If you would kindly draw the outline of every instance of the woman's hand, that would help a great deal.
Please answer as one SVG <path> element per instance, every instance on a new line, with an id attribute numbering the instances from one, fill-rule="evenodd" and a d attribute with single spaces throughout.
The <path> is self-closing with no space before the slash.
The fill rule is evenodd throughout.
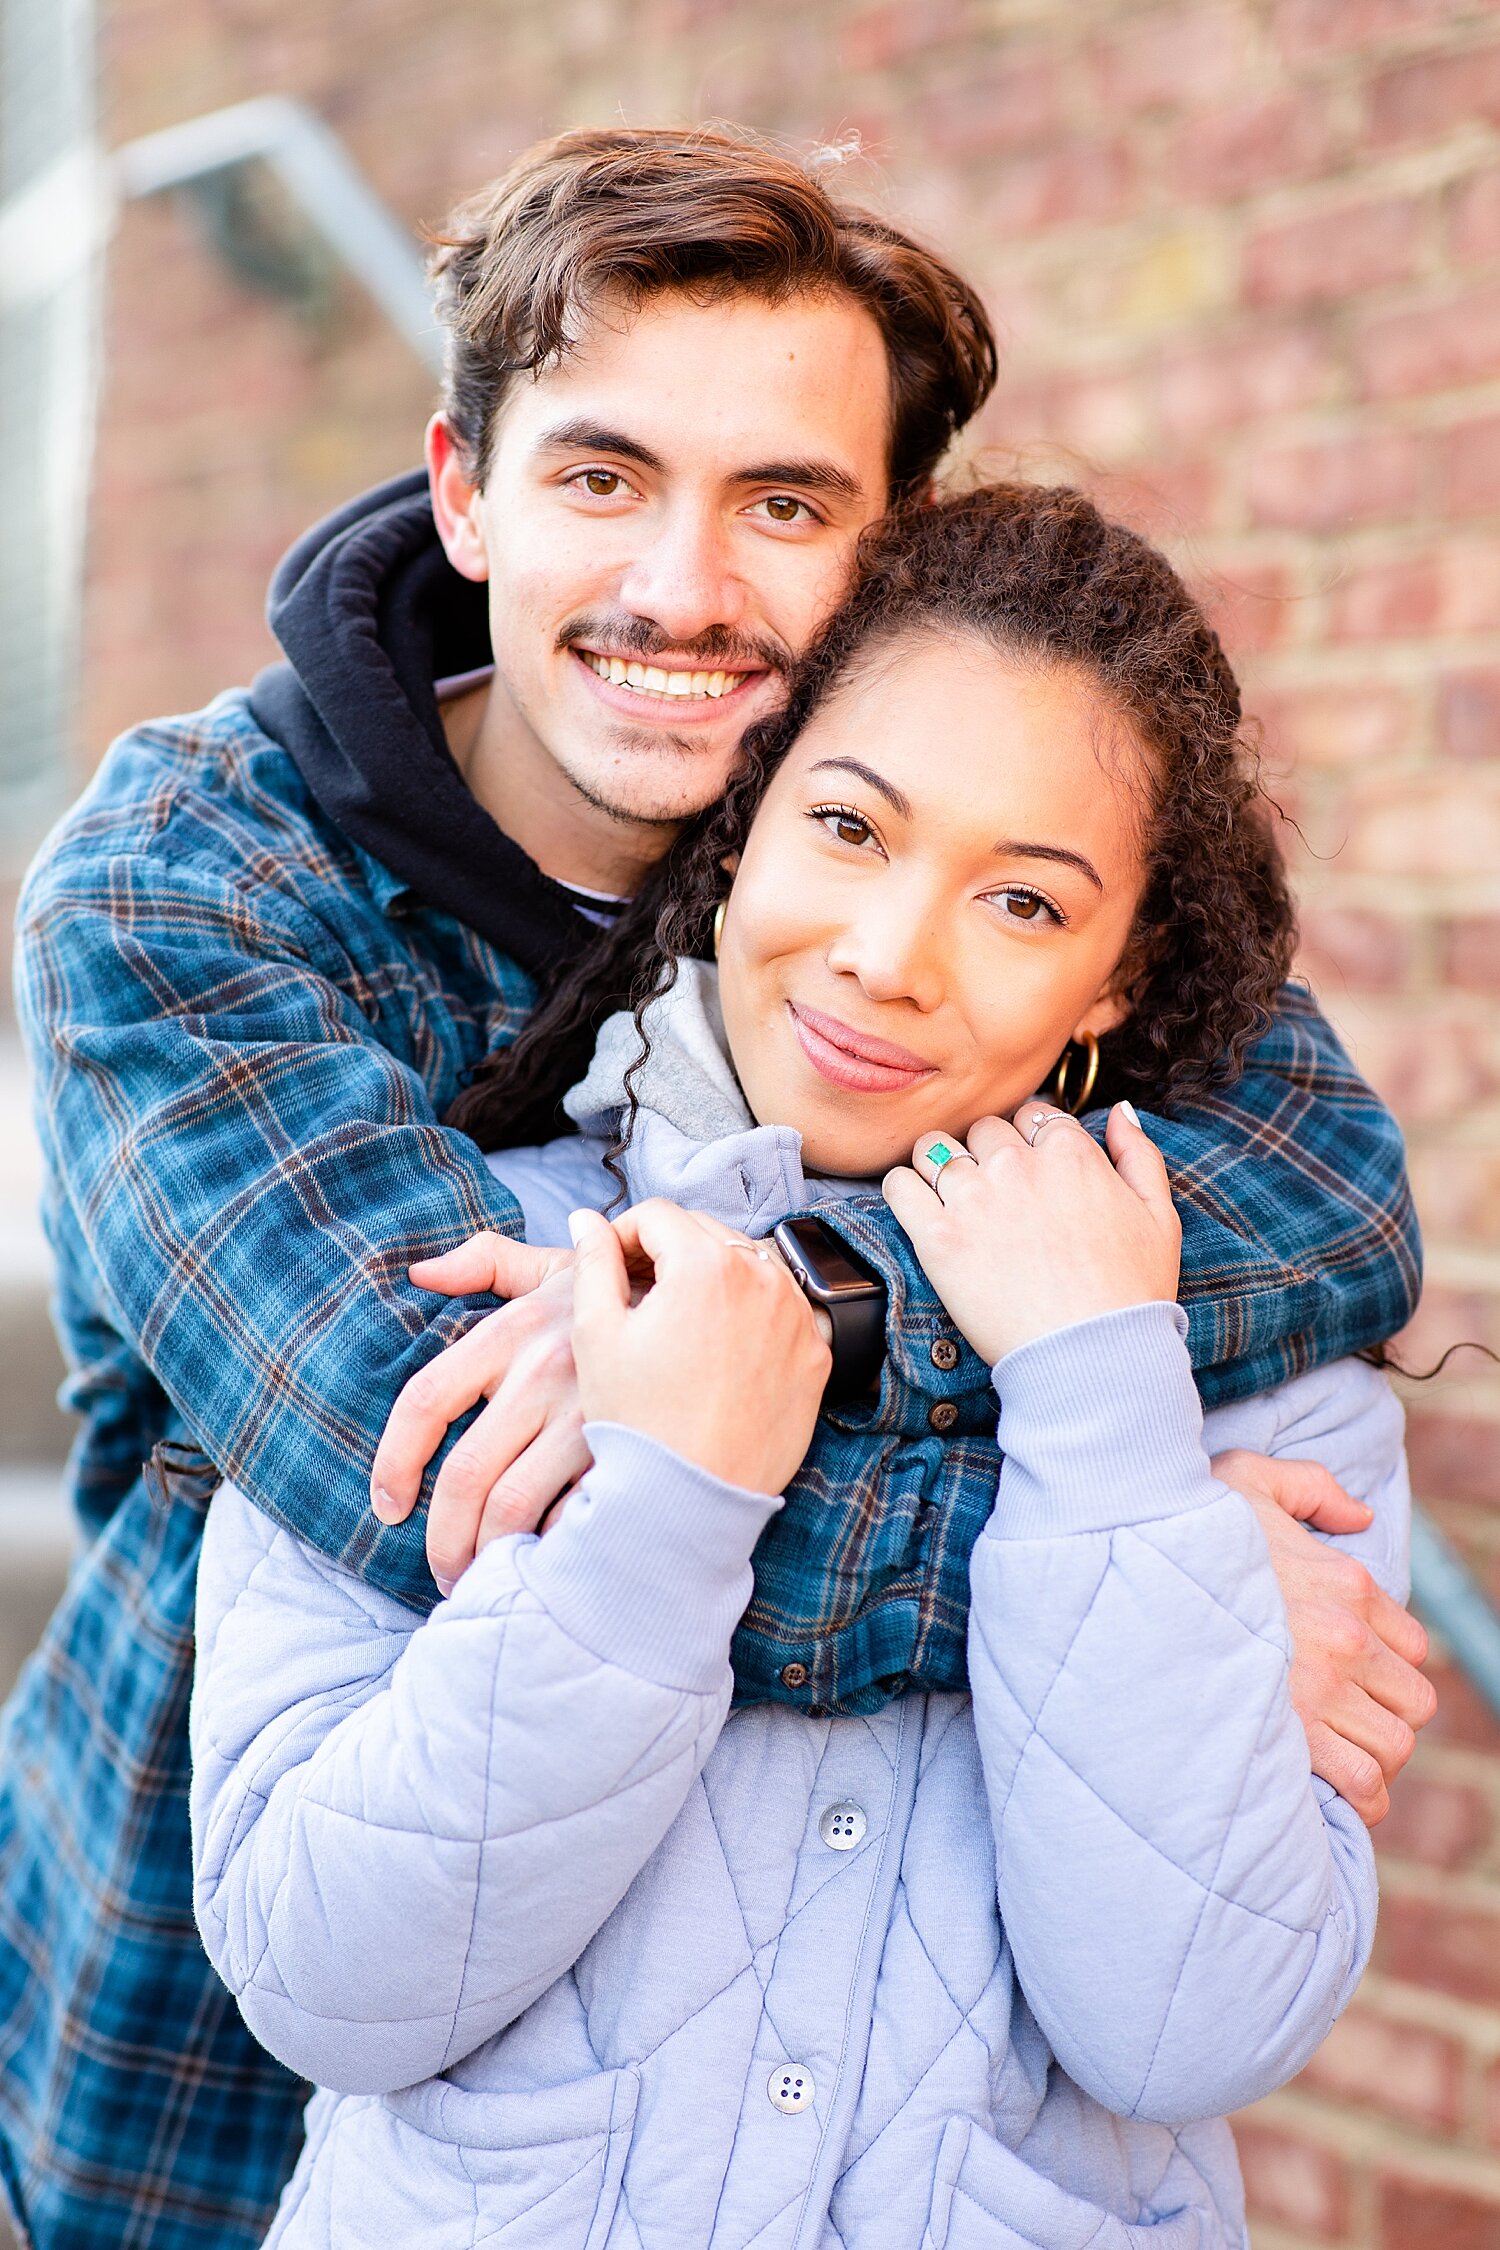
<path id="1" fill-rule="evenodd" d="M 592 1210 L 576 1212 L 570 1223 L 575 1245 L 573 1347 L 584 1419 L 616 1421 L 642 1432 L 726 1482 L 765 1493 L 780 1493 L 803 1462 L 832 1362 L 809 1304 L 774 1250 L 742 1239 L 711 1218 L 653 1199 L 625 1213 L 612 1225 Z M 632 1280 L 649 1273 L 651 1286 L 632 1307 Z"/>
<path id="2" fill-rule="evenodd" d="M 886 1176 L 882 1191 L 949 1312 L 977 1352 L 992 1365 L 1023 1343 L 1098 1315 L 1151 1301 L 1175 1301 L 1178 1289 L 1180 1231 L 1163 1160 L 1126 1103 L 1116 1105 L 1107 1121 L 1107 1156 L 1075 1120 L 1042 1100 L 1029 1100 L 1016 1112 L 1016 1125 L 994 1117 L 979 1119 L 964 1142 L 953 1136 L 926 1134 L 916 1145 L 913 1168 L 900 1167 Z M 947 1162 L 933 1163 L 932 1149 L 953 1151 Z"/>

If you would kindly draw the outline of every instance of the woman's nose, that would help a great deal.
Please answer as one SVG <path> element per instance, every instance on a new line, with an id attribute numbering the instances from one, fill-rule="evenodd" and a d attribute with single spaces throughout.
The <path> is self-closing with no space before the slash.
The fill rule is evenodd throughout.
<path id="1" fill-rule="evenodd" d="M 827 959 L 834 972 L 854 977 L 871 1000 L 886 1003 L 903 1001 L 927 1013 L 939 1004 L 943 988 L 940 939 L 930 907 L 918 898 L 870 908 L 850 920 L 829 945 Z"/>

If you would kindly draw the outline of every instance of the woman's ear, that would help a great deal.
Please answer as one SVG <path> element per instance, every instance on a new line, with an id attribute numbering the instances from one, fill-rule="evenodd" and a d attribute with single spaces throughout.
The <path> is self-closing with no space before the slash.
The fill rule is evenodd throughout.
<path id="1" fill-rule="evenodd" d="M 724 856 L 720 862 L 721 870 L 729 876 L 732 880 L 737 874 L 741 859 L 741 855 L 737 850 Z"/>
<path id="2" fill-rule="evenodd" d="M 1079 1020 L 1071 1036 L 1075 1043 L 1082 1043 L 1086 1035 L 1101 1038 L 1124 1023 L 1132 1011 L 1128 992 L 1117 988 L 1110 988 L 1100 994 Z"/>

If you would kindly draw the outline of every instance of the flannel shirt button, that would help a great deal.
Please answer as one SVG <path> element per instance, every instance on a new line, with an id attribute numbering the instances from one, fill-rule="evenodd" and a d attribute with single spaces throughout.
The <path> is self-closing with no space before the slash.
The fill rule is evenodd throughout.
<path id="1" fill-rule="evenodd" d="M 851 1801 L 843 1801 L 827 1807 L 819 1818 L 818 1829 L 820 1838 L 827 1847 L 840 1852 L 851 1850 L 863 1840 L 867 1830 L 867 1819 L 862 1807 Z"/>
<path id="2" fill-rule="evenodd" d="M 959 1408 L 952 1400 L 941 1400 L 934 1404 L 927 1415 L 930 1428 L 939 1435 L 945 1434 L 954 1428 L 959 1418 Z"/>
<path id="3" fill-rule="evenodd" d="M 781 1683 L 789 1689 L 801 1688 L 807 1683 L 809 1676 L 808 1668 L 799 1661 L 792 1661 L 783 1666 L 779 1675 Z"/>
<path id="4" fill-rule="evenodd" d="M 773 2107 L 785 2114 L 797 2114 L 811 2105 L 814 2093 L 814 2085 L 811 2075 L 803 2065 L 787 2065 L 774 2070 L 768 2082 L 768 2094 Z"/>
<path id="5" fill-rule="evenodd" d="M 940 1336 L 931 1343 L 930 1356 L 933 1366 L 940 1371 L 948 1372 L 957 1366 L 960 1356 L 959 1346 L 950 1336 Z"/>

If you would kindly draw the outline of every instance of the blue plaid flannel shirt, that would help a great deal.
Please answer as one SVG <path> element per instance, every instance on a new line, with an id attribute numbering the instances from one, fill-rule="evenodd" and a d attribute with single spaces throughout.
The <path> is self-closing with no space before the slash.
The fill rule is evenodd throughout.
<path id="1" fill-rule="evenodd" d="M 287 757 L 231 694 L 200 715 L 126 736 L 42 856 L 23 900 L 19 1000 L 35 1061 L 71 1405 L 83 1416 L 72 1487 L 88 1543 L 63 1602 L 0 1723 L 0 2175 L 37 2250 L 232 2250 L 259 2242 L 295 2157 L 304 2089 L 254 2046 L 200 1950 L 191 1913 L 187 1729 L 196 1558 L 203 1514 L 220 1471 L 314 1544 L 416 1607 L 433 1602 L 420 1522 L 382 1529 L 367 1508 L 367 1464 L 401 1382 L 486 1308 L 472 1301 L 439 1309 L 406 1281 L 407 1263 L 515 1215 L 467 1141 L 437 1123 L 467 1068 L 518 1025 L 533 996 L 517 966 L 417 898 L 330 826 Z M 968 1554 L 992 1498 L 997 1462 L 988 1376 L 966 1349 L 950 1368 L 952 1329 L 888 1215 L 874 1198 L 829 1214 L 888 1280 L 890 1356 L 879 1397 L 827 1417 L 790 1500 L 758 1551 L 754 1600 L 734 1644 L 740 1695 L 858 1711 L 909 1685 L 962 1686 Z M 1305 997 L 1291 991 L 1243 1081 L 1152 1130 L 1168 1157 L 1182 1213 L 1192 1351 L 1206 1400 L 1244 1395 L 1398 1330 L 1416 1299 L 1419 1251 L 1397 1130 Z"/>

